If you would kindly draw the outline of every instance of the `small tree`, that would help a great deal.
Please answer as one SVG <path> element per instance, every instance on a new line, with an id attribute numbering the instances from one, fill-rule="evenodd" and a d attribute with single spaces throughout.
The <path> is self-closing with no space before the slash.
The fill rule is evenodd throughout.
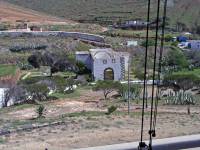
<path id="1" fill-rule="evenodd" d="M 85 64 L 79 61 L 75 63 L 77 64 L 76 65 L 78 69 L 77 74 L 81 75 L 86 74 L 90 74 L 91 72 L 86 66 Z"/>
<path id="2" fill-rule="evenodd" d="M 121 85 L 119 82 L 108 80 L 104 81 L 97 81 L 97 82 L 93 89 L 95 91 L 102 91 L 104 96 L 104 99 L 107 100 L 109 94 L 113 92 L 114 91 L 118 91 L 120 89 Z"/>
<path id="3" fill-rule="evenodd" d="M 38 113 L 38 118 L 44 117 L 43 116 L 45 110 L 45 107 L 43 105 L 39 105 L 39 106 L 36 111 L 37 115 Z"/>
<path id="4" fill-rule="evenodd" d="M 181 50 L 175 47 L 171 47 L 171 48 L 168 52 L 166 57 L 162 60 L 164 60 L 163 62 L 163 66 L 165 67 L 169 67 L 174 69 L 172 70 L 180 70 L 184 68 L 187 68 L 188 66 L 189 65 L 185 55 L 184 54 Z"/>
<path id="5" fill-rule="evenodd" d="M 74 85 L 76 84 L 73 78 L 68 78 L 70 79 L 66 79 L 66 84 L 65 93 L 69 94 L 74 92 Z M 67 89 L 66 90 L 66 88 L 67 88 Z"/>
<path id="6" fill-rule="evenodd" d="M 43 84 L 39 84 L 35 83 L 36 84 L 30 84 L 26 86 L 26 89 L 31 99 L 32 100 L 37 103 L 39 102 L 37 101 L 42 101 L 47 99 L 49 90 L 47 86 Z"/>
<path id="7" fill-rule="evenodd" d="M 56 85 L 56 88 L 57 92 L 63 93 L 67 92 L 65 93 L 72 93 L 74 91 L 73 86 L 76 84 L 74 79 L 73 77 L 66 79 L 62 77 L 56 76 L 54 76 L 53 79 Z"/>
<path id="8" fill-rule="evenodd" d="M 76 68 L 74 62 L 70 60 L 66 57 L 61 56 L 56 53 L 52 53 L 47 51 L 43 53 L 39 52 L 33 54 L 28 58 L 28 62 L 34 67 L 36 68 L 40 68 L 42 66 L 49 66 L 51 68 L 50 71 L 50 75 L 51 77 L 53 72 L 54 73 L 61 71 L 61 72 L 68 71 L 76 72 Z"/>

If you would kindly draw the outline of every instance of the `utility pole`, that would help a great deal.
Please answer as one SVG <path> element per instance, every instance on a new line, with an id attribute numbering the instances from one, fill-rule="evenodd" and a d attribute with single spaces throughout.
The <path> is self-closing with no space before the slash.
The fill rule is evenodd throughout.
<path id="1" fill-rule="evenodd" d="M 130 57 L 129 55 L 128 66 L 128 114 L 130 114 Z"/>
<path id="2" fill-rule="evenodd" d="M 147 86 L 148 80 L 148 72 L 146 75 L 147 80 L 146 81 L 145 94 L 146 108 L 147 110 L 148 106 L 148 86 L 147 88 L 148 84 Z"/>

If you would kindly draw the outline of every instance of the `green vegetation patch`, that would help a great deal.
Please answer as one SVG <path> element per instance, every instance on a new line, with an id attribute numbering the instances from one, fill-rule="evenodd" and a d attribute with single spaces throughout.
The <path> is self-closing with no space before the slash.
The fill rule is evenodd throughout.
<path id="1" fill-rule="evenodd" d="M 178 75 L 184 75 L 182 76 L 187 75 L 192 75 L 197 76 L 200 80 L 200 69 L 196 69 L 189 71 L 190 70 L 185 70 L 176 72 L 173 74 Z"/>
<path id="2" fill-rule="evenodd" d="M 94 48 L 92 46 L 83 42 L 79 42 L 76 47 L 76 49 L 75 47 L 76 51 L 89 51 L 89 49 Z"/>
<path id="3" fill-rule="evenodd" d="M 53 74 L 53 76 L 59 76 L 64 78 L 68 78 L 75 77 L 77 75 L 75 73 L 67 71 L 68 72 L 58 72 Z"/>
<path id="4" fill-rule="evenodd" d="M 189 71 L 190 70 L 186 70 L 175 72 L 165 77 L 165 81 L 169 80 L 173 80 L 177 82 L 178 83 L 179 83 L 184 87 L 191 86 L 195 86 L 195 85 L 199 86 L 200 82 L 200 69 L 196 69 Z"/>
<path id="5" fill-rule="evenodd" d="M 5 139 L 0 137 L 0 144 L 3 144 L 7 141 Z"/>
<path id="6" fill-rule="evenodd" d="M 73 91 L 75 92 L 69 94 L 61 93 L 54 93 L 49 96 L 51 96 L 57 98 L 55 99 L 59 99 L 72 98 L 79 98 L 81 94 L 80 93 L 78 90 Z"/>
<path id="7" fill-rule="evenodd" d="M 170 76 L 170 79 L 174 80 L 172 79 L 178 79 L 179 78 L 184 80 L 185 79 L 190 79 L 192 81 L 200 83 L 200 69 L 195 69 L 191 71 L 187 70 L 175 72 Z"/>
<path id="8" fill-rule="evenodd" d="M 144 30 L 138 31 L 128 30 L 116 29 L 114 30 L 110 30 L 103 33 L 103 35 L 114 37 L 120 37 L 135 38 L 145 38 L 146 36 L 146 31 Z M 150 30 L 149 33 L 149 37 L 151 38 L 155 36 L 155 32 L 152 30 Z"/>
<path id="9" fill-rule="evenodd" d="M 6 65 L 0 64 L 0 77 L 11 75 L 15 75 L 17 68 L 15 65 Z"/>

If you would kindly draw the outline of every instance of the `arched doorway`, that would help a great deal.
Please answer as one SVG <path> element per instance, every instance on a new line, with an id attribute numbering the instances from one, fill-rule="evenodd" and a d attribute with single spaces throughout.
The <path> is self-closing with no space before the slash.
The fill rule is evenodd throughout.
<path id="1" fill-rule="evenodd" d="M 104 80 L 114 80 L 114 72 L 112 68 L 108 68 L 104 70 Z"/>

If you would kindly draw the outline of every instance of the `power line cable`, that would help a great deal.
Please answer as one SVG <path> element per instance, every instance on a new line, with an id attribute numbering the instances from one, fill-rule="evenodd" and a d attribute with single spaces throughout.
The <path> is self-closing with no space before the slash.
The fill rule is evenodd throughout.
<path id="1" fill-rule="evenodd" d="M 158 39 L 159 24 L 160 8 L 160 0 L 158 0 L 157 7 L 157 11 L 156 26 L 156 33 L 155 42 L 154 57 L 153 73 L 152 93 L 151 102 L 151 111 L 150 120 L 150 124 L 149 137 L 150 135 L 149 144 L 149 150 L 152 150 L 152 137 L 155 136 L 155 131 L 151 130 L 153 129 L 153 114 L 154 104 L 154 100 L 155 84 L 156 68 L 157 59 L 157 55 Z"/>
<path id="2" fill-rule="evenodd" d="M 147 67 L 148 51 L 149 37 L 149 33 L 150 23 L 149 25 L 150 20 L 150 16 L 151 4 L 151 0 L 148 0 L 148 4 L 147 19 L 147 25 L 146 40 L 145 59 L 144 74 L 144 80 L 143 95 L 143 99 L 142 112 L 142 116 L 141 131 L 141 137 L 139 145 L 139 148 L 137 149 L 142 149 L 148 146 L 145 144 L 147 143 L 143 142 L 144 123 L 144 111 L 145 107 L 146 93 L 146 88 L 147 72 Z"/>
<path id="3" fill-rule="evenodd" d="M 158 79 L 157 90 L 156 95 L 155 108 L 154 115 L 153 130 L 155 131 L 157 120 L 158 105 L 160 90 L 161 81 L 162 65 L 163 52 L 164 48 L 165 32 L 166 23 L 167 9 L 167 0 L 165 0 L 164 3 L 163 21 L 162 22 L 162 31 L 161 44 L 160 53 L 159 62 L 158 75 Z M 156 134 L 155 135 L 156 137 Z"/>

